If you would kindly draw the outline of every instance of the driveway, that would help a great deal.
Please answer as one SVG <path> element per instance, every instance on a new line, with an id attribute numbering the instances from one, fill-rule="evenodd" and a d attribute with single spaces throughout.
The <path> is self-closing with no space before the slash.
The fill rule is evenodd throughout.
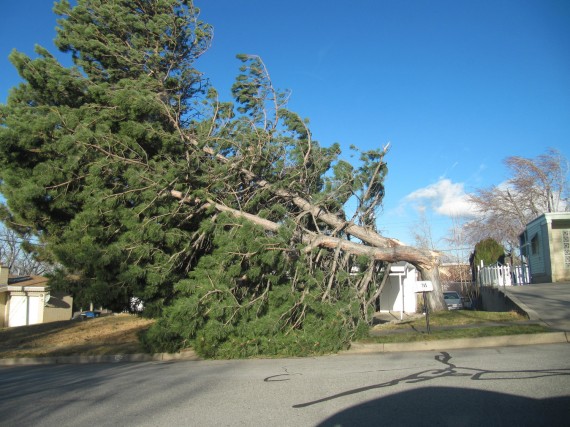
<path id="1" fill-rule="evenodd" d="M 531 320 L 539 320 L 545 323 L 550 327 L 557 330 L 566 331 L 570 331 L 570 283 L 550 283 L 548 284 L 534 284 L 530 285 L 506 287 L 501 289 L 511 300 L 528 313 Z"/>

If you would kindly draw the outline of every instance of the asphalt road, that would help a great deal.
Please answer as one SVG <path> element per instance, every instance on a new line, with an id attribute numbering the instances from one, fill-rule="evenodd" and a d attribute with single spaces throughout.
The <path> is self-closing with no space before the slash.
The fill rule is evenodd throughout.
<path id="1" fill-rule="evenodd" d="M 552 344 L 543 346 L 507 347 L 487 349 L 333 356 L 314 358 L 246 360 L 238 361 L 196 361 L 0 367 L 0 426 L 173 426 L 311 426 L 315 425 L 458 426 L 567 426 L 570 413 L 570 344 Z"/>

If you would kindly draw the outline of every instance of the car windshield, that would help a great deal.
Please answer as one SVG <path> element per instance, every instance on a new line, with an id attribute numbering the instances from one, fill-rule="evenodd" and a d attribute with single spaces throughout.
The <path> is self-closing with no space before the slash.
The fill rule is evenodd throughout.
<path id="1" fill-rule="evenodd" d="M 457 293 L 453 292 L 449 293 L 444 293 L 444 299 L 460 299 L 459 295 Z"/>

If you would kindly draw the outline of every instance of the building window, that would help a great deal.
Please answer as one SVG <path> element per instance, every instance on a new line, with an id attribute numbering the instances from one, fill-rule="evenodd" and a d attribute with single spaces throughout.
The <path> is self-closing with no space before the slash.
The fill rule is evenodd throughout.
<path id="1" fill-rule="evenodd" d="M 562 233 L 563 244 L 564 260 L 564 264 L 566 268 L 570 268 L 570 230 L 563 230 Z"/>
<path id="2" fill-rule="evenodd" d="M 531 242 L 531 254 L 534 255 L 538 255 L 539 253 L 539 241 L 538 234 L 536 234 L 532 237 Z"/>

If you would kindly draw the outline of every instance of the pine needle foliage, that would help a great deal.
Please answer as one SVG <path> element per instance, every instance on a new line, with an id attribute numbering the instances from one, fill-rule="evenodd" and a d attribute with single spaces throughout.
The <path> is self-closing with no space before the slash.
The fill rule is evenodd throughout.
<path id="1" fill-rule="evenodd" d="M 352 288 L 345 287 L 342 295 L 337 295 L 334 302 L 325 303 L 321 301 L 325 272 L 306 268 L 307 262 L 291 262 L 289 250 L 291 236 L 286 233 L 270 236 L 247 221 L 236 221 L 233 217 L 217 218 L 212 252 L 202 257 L 187 279 L 175 286 L 178 293 L 175 303 L 166 309 L 163 315 L 143 339 L 148 349 L 175 351 L 190 345 L 200 354 L 206 357 L 221 358 L 249 357 L 263 355 L 294 356 L 335 352 L 346 347 L 354 336 L 368 327 L 361 317 L 360 306 Z"/>
<path id="2" fill-rule="evenodd" d="M 53 275 L 52 286 L 72 291 L 76 300 L 121 310 L 135 297 L 144 300 L 144 315 L 159 319 L 142 339 L 152 351 L 174 351 L 191 345 L 203 356 L 224 358 L 269 355 L 322 354 L 344 348 L 368 323 L 387 260 L 414 255 L 423 262 L 431 256 L 410 249 L 398 252 L 398 243 L 374 233 L 375 214 L 383 199 L 387 147 L 362 153 L 359 166 L 339 160 L 340 146 L 323 147 L 313 138 L 307 121 L 286 108 L 290 93 L 276 90 L 260 57 L 238 54 L 239 73 L 231 90 L 236 103 L 219 101 L 217 92 L 195 67 L 195 61 L 209 49 L 214 29 L 199 19 L 199 10 L 189 0 L 77 0 L 72 8 L 68 0 L 60 0 L 53 8 L 59 16 L 55 46 L 71 55 L 75 65 L 66 69 L 44 47 L 37 47 L 35 59 L 14 50 L 10 58 L 24 82 L 12 89 L 6 105 L 0 105 L 0 190 L 8 202 L 1 215 L 8 228 L 36 237 L 62 268 Z M 351 197 L 359 202 L 352 218 L 346 218 L 343 207 Z M 364 241 L 369 238 L 372 244 L 349 241 L 349 228 Z"/>
<path id="3" fill-rule="evenodd" d="M 474 256 L 474 265 L 477 266 L 481 265 L 482 262 L 484 266 L 485 265 L 494 265 L 505 255 L 505 251 L 503 246 L 495 240 L 491 238 L 487 238 L 479 242 L 475 245 Z"/>

